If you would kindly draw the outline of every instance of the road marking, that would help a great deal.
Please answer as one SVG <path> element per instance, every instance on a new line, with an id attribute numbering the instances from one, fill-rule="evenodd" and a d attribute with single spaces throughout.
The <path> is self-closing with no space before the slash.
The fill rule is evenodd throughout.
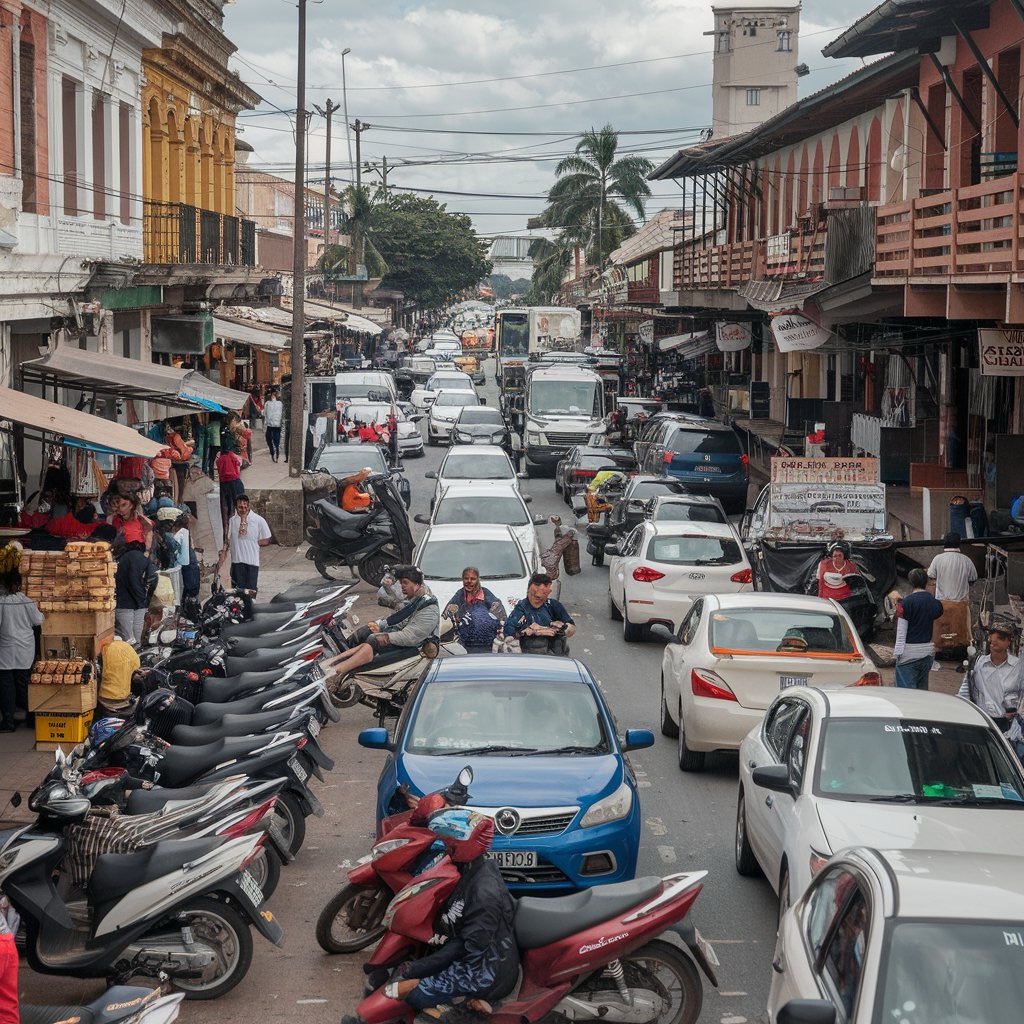
<path id="1" fill-rule="evenodd" d="M 594 633 L 596 634 L 592 634 L 594 640 L 603 641 L 605 640 L 605 636 L 602 634 L 598 634 Z"/>
<path id="2" fill-rule="evenodd" d="M 671 864 L 676 863 L 677 857 L 674 847 L 658 845 L 657 849 L 660 857 L 664 863 Z"/>
<path id="3" fill-rule="evenodd" d="M 307 999 L 301 999 L 296 1001 L 298 1005 L 321 1004 L 327 1003 L 328 999 L 316 998 L 311 998 Z"/>
<path id="4" fill-rule="evenodd" d="M 668 831 L 667 827 L 661 818 L 649 818 L 646 822 L 648 829 L 654 834 L 658 836 L 666 835 Z"/>
<path id="5" fill-rule="evenodd" d="M 749 995 L 744 991 L 721 991 L 717 994 L 720 996 L 727 997 L 741 997 Z"/>
<path id="6" fill-rule="evenodd" d="M 720 1019 L 720 1024 L 746 1024 L 747 1020 L 747 1017 L 731 1014 L 725 1014 Z"/>

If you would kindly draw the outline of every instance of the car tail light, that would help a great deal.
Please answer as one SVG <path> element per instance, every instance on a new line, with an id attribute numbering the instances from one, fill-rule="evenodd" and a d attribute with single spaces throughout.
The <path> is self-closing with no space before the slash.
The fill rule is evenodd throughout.
<path id="1" fill-rule="evenodd" d="M 747 453 L 742 453 L 740 457 L 740 462 L 746 469 L 749 465 L 749 457 Z"/>
<path id="2" fill-rule="evenodd" d="M 576 469 L 572 471 L 572 476 L 579 478 L 593 478 L 596 474 L 596 470 Z"/>
<path id="3" fill-rule="evenodd" d="M 752 569 L 748 567 L 740 570 L 732 574 L 730 577 L 731 582 L 743 584 L 748 584 L 752 583 Z"/>
<path id="4" fill-rule="evenodd" d="M 664 578 L 665 574 L 655 569 L 645 566 L 640 566 L 633 570 L 632 575 L 633 579 L 638 582 L 650 583 L 660 579 Z"/>
<path id="5" fill-rule="evenodd" d="M 704 669 L 691 669 L 691 692 L 696 696 L 718 699 L 736 701 L 737 699 L 724 680 L 715 671 Z"/>
<path id="6" fill-rule="evenodd" d="M 883 684 L 879 672 L 864 672 L 856 681 L 846 685 L 851 686 L 877 686 Z"/>

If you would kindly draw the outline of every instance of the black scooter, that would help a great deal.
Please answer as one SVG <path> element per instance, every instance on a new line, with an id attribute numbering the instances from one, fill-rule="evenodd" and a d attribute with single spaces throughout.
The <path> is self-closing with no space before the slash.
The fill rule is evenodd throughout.
<path id="1" fill-rule="evenodd" d="M 347 512 L 326 498 L 312 503 L 318 526 L 306 530 L 306 538 L 310 545 L 306 555 L 325 579 L 333 580 L 332 569 L 343 565 L 373 586 L 380 586 L 389 566 L 411 562 L 414 546 L 407 513 L 394 481 L 382 474 L 373 474 L 365 480 L 374 501 L 367 512 Z"/>

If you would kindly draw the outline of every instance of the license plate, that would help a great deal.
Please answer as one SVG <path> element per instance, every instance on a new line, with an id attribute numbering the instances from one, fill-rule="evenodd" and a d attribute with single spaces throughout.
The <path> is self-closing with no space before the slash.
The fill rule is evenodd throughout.
<path id="1" fill-rule="evenodd" d="M 299 782 L 305 782 L 308 777 L 308 773 L 295 755 L 288 759 L 287 765 Z"/>
<path id="2" fill-rule="evenodd" d="M 807 685 L 810 675 L 791 675 L 780 675 L 779 679 L 780 683 L 780 690 L 795 686 Z"/>
<path id="3" fill-rule="evenodd" d="M 309 719 L 308 726 L 310 735 L 315 739 L 319 734 L 321 730 L 321 724 L 315 716 Z"/>
<path id="4" fill-rule="evenodd" d="M 692 471 L 699 474 L 716 473 L 721 473 L 721 467 L 711 464 L 697 464 L 693 466 Z"/>
<path id="5" fill-rule="evenodd" d="M 260 887 L 255 880 L 246 869 L 239 873 L 238 880 L 240 887 L 246 896 L 255 907 L 259 907 L 263 903 L 264 895 Z"/>
<path id="6" fill-rule="evenodd" d="M 713 948 L 709 942 L 705 940 L 697 928 L 694 929 L 695 943 L 704 955 L 706 959 L 713 967 L 720 967 L 720 962 Z"/>
<path id="7" fill-rule="evenodd" d="M 537 855 L 535 851 L 506 850 L 489 851 L 487 856 L 496 861 L 499 867 L 506 868 L 535 868 L 537 864 Z"/>

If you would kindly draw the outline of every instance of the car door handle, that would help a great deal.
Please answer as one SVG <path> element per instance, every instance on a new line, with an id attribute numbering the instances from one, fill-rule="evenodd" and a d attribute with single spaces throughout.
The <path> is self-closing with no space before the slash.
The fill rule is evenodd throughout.
<path id="1" fill-rule="evenodd" d="M 770 793 L 765 800 L 765 805 L 770 808 L 774 805 L 774 796 Z"/>
<path id="2" fill-rule="evenodd" d="M 779 974 L 783 974 L 785 970 L 781 956 L 776 956 L 772 962 L 772 967 L 775 972 Z"/>

